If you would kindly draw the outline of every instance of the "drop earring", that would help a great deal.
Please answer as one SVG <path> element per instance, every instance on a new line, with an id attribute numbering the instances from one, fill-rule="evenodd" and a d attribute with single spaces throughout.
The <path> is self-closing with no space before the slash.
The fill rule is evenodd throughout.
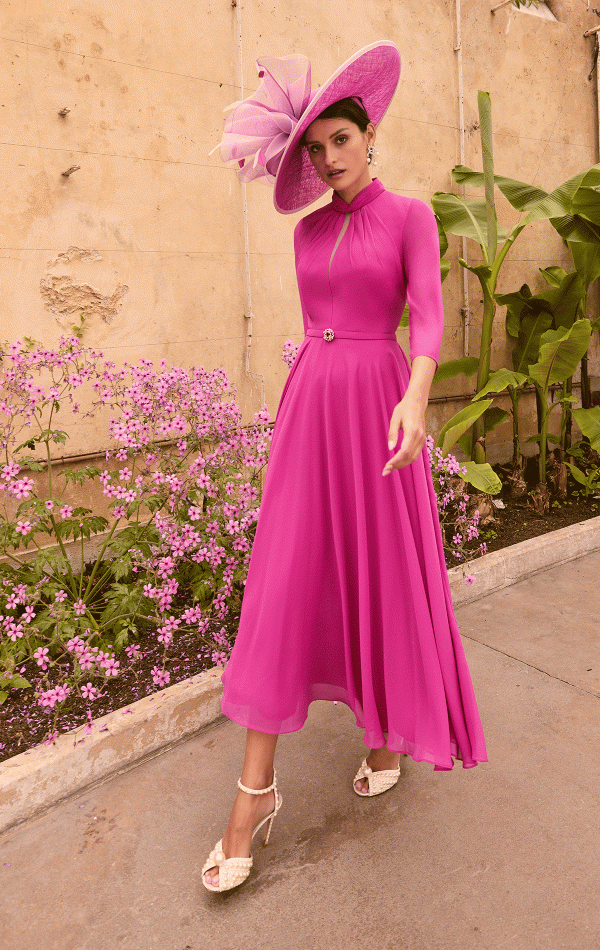
<path id="1" fill-rule="evenodd" d="M 374 156 L 379 154 L 379 152 L 375 150 L 373 146 L 369 144 L 367 151 L 367 162 L 370 166 L 372 164 L 377 166 L 377 161 Z"/>

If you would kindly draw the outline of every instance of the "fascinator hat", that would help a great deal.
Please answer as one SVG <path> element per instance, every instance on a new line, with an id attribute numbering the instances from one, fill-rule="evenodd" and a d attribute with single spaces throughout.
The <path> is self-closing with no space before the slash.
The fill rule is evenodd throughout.
<path id="1" fill-rule="evenodd" d="M 377 126 L 387 111 L 397 86 L 400 73 L 400 54 L 394 42 L 380 41 L 365 47 L 348 59 L 329 79 L 324 85 L 311 91 L 311 67 L 308 59 L 300 54 L 281 57 L 262 57 L 256 61 L 261 85 L 254 94 L 228 107 L 222 140 L 218 146 L 223 162 L 236 164 L 238 177 L 246 182 L 261 178 L 274 185 L 274 203 L 277 210 L 284 214 L 297 212 L 321 197 L 330 187 L 319 178 L 301 141 L 303 134 L 309 126 L 327 107 L 344 98 L 359 96 L 372 124 Z"/>

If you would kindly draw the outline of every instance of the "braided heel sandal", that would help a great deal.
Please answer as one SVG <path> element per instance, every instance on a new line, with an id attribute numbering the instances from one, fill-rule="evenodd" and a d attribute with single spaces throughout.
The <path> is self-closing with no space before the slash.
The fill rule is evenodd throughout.
<path id="1" fill-rule="evenodd" d="M 394 786 L 397 782 L 401 773 L 400 764 L 397 769 L 389 770 L 382 770 L 374 771 L 368 765 L 365 757 L 353 781 L 353 788 L 356 794 L 362 797 L 371 797 L 382 793 Z M 359 779 L 368 779 L 368 792 L 362 792 L 357 790 L 355 784 Z"/>
<path id="2" fill-rule="evenodd" d="M 249 875 L 253 864 L 252 853 L 247 857 L 234 857 L 227 859 L 222 849 L 222 839 L 220 839 L 211 852 L 202 870 L 202 882 L 209 891 L 220 892 L 232 889 L 243 883 Z M 239 778 L 237 784 L 240 790 L 252 795 L 262 795 L 274 790 L 275 796 L 275 809 L 257 825 L 252 834 L 252 840 L 263 825 L 268 822 L 268 825 L 263 843 L 264 847 L 268 843 L 274 818 L 282 805 L 283 799 L 277 788 L 276 773 L 274 769 L 273 783 L 267 788 L 258 790 L 248 788 L 242 784 Z M 219 882 L 217 887 L 208 883 L 205 877 L 205 872 L 215 867 L 219 868 Z"/>

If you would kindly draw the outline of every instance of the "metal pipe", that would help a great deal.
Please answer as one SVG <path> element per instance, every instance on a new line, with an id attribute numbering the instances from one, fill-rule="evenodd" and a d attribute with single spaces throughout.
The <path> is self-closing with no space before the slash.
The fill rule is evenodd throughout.
<path id="1" fill-rule="evenodd" d="M 456 16 L 456 41 L 454 50 L 457 54 L 459 114 L 460 156 L 461 165 L 465 165 L 465 130 L 462 49 L 461 11 L 461 0 L 456 0 L 455 8 Z M 468 271 L 462 267 L 463 287 L 463 306 L 460 310 L 463 324 L 463 356 L 469 356 L 470 311 L 469 300 Z M 463 235 L 462 240 L 462 258 L 467 262 L 467 240 Z M 464 184 L 461 189 L 463 197 L 467 194 Z"/>

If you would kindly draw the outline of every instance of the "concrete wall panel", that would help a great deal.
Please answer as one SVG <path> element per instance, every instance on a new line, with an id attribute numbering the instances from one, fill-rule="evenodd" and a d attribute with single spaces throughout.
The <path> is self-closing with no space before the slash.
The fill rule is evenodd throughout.
<path id="1" fill-rule="evenodd" d="M 50 343 L 84 311 L 90 326 L 87 339 L 118 360 L 148 358 L 226 367 L 248 421 L 259 407 L 263 393 L 274 415 L 288 371 L 280 356 L 285 339 L 302 340 L 303 328 L 293 262 L 292 228 L 303 214 L 284 216 L 274 211 L 271 188 L 254 182 L 245 191 L 234 173 L 211 150 L 221 137 L 224 108 L 239 97 L 242 74 L 246 96 L 258 87 L 256 56 L 302 52 L 311 59 L 313 86 L 321 84 L 348 57 L 365 44 L 388 37 L 399 45 L 403 64 L 401 82 L 378 134 L 379 162 L 372 172 L 391 190 L 430 202 L 434 190 L 458 190 L 449 173 L 460 160 L 458 34 L 462 36 L 465 164 L 481 168 L 476 91 L 486 88 L 492 96 L 496 171 L 550 189 L 596 161 L 598 155 L 596 85 L 588 80 L 594 45 L 582 32 L 598 23 L 587 4 L 570 0 L 551 6 L 560 22 L 529 15 L 510 6 L 490 14 L 491 1 L 463 0 L 460 25 L 452 0 L 365 3 L 349 0 L 342 6 L 311 0 L 274 5 L 263 0 L 183 0 L 172 6 L 137 0 L 118 6 L 105 0 L 5 0 L 0 17 L 0 201 L 0 312 L 5 340 L 30 335 Z M 569 256 L 553 228 L 543 223 L 523 232 L 500 272 L 499 291 L 515 290 L 525 281 L 536 291 L 545 287 L 537 268 L 558 262 L 569 267 Z M 454 264 L 443 289 L 447 316 L 441 359 L 458 358 L 464 350 L 462 241 L 451 237 L 448 257 Z M 453 397 L 429 408 L 429 421 L 434 428 L 464 404 L 459 397 L 472 391 L 473 380 L 462 377 L 434 387 L 433 397 Z M 482 299 L 478 282 L 469 276 L 469 354 L 477 354 Z M 491 362 L 509 361 L 512 342 L 504 337 L 504 312 L 498 309 Z M 502 222 L 513 226 L 519 215 L 500 197 L 497 208 Z M 72 442 L 89 451 L 96 434 L 81 427 Z M 598 345 L 593 344 L 590 361 L 592 375 L 600 375 Z M 246 373 L 250 311 L 253 315 L 249 369 Z M 504 434 L 489 438 L 494 451 L 500 451 Z M 402 329 L 397 337 L 408 353 L 408 332 Z M 522 407 L 533 432 L 530 399 Z M 476 247 L 468 242 L 468 260 L 477 261 Z M 61 173 L 75 164 L 81 167 L 65 179 Z M 329 202 L 329 193 L 308 210 Z"/>

